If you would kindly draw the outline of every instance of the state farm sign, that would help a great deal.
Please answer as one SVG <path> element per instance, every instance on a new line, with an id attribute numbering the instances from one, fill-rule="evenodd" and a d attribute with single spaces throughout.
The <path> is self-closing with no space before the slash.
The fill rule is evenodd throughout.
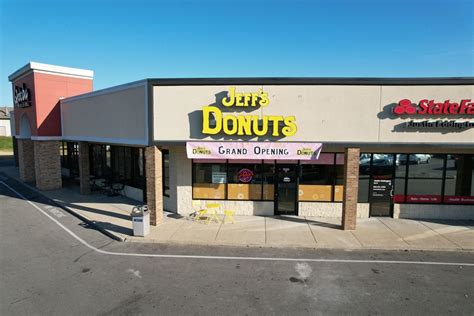
<path id="1" fill-rule="evenodd" d="M 393 113 L 397 115 L 407 115 L 411 116 L 420 115 L 440 115 L 444 116 L 451 115 L 474 115 L 474 102 L 471 101 L 471 99 L 466 99 L 462 100 L 458 103 L 447 100 L 443 102 L 437 102 L 434 100 L 430 100 L 426 99 L 420 100 L 418 104 L 413 103 L 410 99 L 404 99 L 399 101 L 397 105 L 393 109 Z"/>

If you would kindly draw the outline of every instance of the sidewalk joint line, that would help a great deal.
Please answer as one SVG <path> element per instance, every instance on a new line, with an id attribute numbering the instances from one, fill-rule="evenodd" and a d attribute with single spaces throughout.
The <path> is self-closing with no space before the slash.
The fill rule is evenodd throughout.
<path id="1" fill-rule="evenodd" d="M 304 218 L 307 224 L 312 236 L 313 236 L 313 238 L 316 244 L 318 244 L 317 240 L 311 228 L 306 216 L 304 216 Z"/>
<path id="2" fill-rule="evenodd" d="M 366 248 L 365 247 L 363 244 L 357 237 L 354 233 L 353 231 L 349 231 L 349 232 L 355 239 L 360 245 L 362 248 Z"/>
<path id="3" fill-rule="evenodd" d="M 182 227 L 183 226 L 188 222 L 184 221 L 183 221 L 170 236 L 169 238 L 170 242 L 173 238 L 178 232 Z"/>
<path id="4" fill-rule="evenodd" d="M 444 235 L 439 233 L 435 230 L 431 228 L 427 225 L 422 222 L 423 221 L 418 220 L 419 223 L 426 227 L 430 230 L 432 231 L 439 236 L 443 238 L 449 242 L 453 244 L 461 249 L 465 249 L 464 248 L 460 246 L 460 245 L 453 241 L 449 239 L 445 236 Z"/>
<path id="5" fill-rule="evenodd" d="M 402 236 L 397 233 L 381 220 L 382 219 L 377 218 L 378 221 L 380 222 L 386 227 L 393 233 L 400 238 L 403 242 L 407 244 L 407 246 L 411 246 Z"/>
<path id="6" fill-rule="evenodd" d="M 217 241 L 217 238 L 222 227 L 223 223 L 223 221 L 221 222 L 220 223 L 219 229 L 218 229 L 214 239 L 214 241 Z"/>

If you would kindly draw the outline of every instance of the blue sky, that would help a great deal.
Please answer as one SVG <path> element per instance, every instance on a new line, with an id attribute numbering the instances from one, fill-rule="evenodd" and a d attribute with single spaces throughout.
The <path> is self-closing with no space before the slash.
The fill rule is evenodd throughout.
<path id="1" fill-rule="evenodd" d="M 248 77 L 265 76 L 326 77 L 419 77 L 474 76 L 474 1 L 459 0 L 447 1 L 432 0 L 324 1 L 225 1 L 142 1 L 138 0 L 68 1 L 44 1 L 0 0 L 0 105 L 12 105 L 11 87 L 6 76 L 30 61 L 95 70 L 94 88 L 99 89 L 149 77 Z"/>

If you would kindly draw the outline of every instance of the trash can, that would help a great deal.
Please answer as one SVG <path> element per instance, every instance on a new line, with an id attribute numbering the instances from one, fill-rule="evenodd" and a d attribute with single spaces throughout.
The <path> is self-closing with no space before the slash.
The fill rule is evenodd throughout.
<path id="1" fill-rule="evenodd" d="M 135 206 L 132 210 L 131 214 L 133 227 L 133 232 L 134 236 L 139 236 L 143 237 L 149 234 L 150 228 L 150 215 L 146 205 L 142 205 L 140 206 Z"/>

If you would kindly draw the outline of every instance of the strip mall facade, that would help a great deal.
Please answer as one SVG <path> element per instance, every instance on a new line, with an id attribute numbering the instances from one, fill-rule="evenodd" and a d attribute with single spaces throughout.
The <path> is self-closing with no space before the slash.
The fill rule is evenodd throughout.
<path id="1" fill-rule="evenodd" d="M 399 218 L 474 219 L 474 78 L 401 79 L 337 78 L 284 78 L 148 79 L 92 92 L 92 71 L 34 63 L 29 63 L 11 75 L 15 106 L 14 115 L 20 175 L 24 181 L 34 182 L 40 190 L 58 189 L 70 179 L 77 181 L 83 194 L 90 194 L 93 180 L 110 179 L 124 184 L 123 194 L 149 205 L 152 224 L 160 223 L 164 210 L 184 215 L 194 212 L 199 205 L 219 201 L 222 210 L 232 210 L 241 215 L 285 215 L 341 217 L 344 229 L 355 229 L 356 219 L 372 216 L 390 216 Z"/>

